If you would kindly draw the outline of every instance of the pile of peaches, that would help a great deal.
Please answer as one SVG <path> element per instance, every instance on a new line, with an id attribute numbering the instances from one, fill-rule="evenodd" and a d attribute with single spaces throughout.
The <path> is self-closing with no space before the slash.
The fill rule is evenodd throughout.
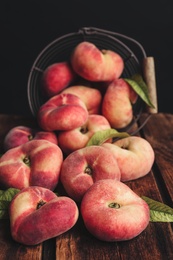
<path id="1" fill-rule="evenodd" d="M 69 61 L 58 62 L 50 65 L 43 71 L 41 82 L 41 90 L 46 100 L 38 110 L 37 119 L 39 128 L 35 129 L 25 126 L 16 126 L 7 133 L 4 139 L 4 152 L 0 159 L 0 185 L 1 189 L 15 188 L 20 190 L 12 199 L 9 208 L 9 213 L 12 237 L 16 241 L 26 245 L 35 245 L 66 232 L 75 225 L 80 213 L 88 231 L 98 239 L 106 241 L 119 241 L 132 239 L 137 236 L 147 227 L 150 217 L 148 204 L 128 187 L 125 182 L 140 178 L 149 173 L 154 161 L 154 152 L 149 142 L 141 137 L 126 135 L 117 140 L 110 136 L 98 145 L 88 144 L 95 133 L 100 133 L 114 129 L 118 130 L 124 128 L 132 121 L 133 115 L 132 104 L 137 101 L 138 95 L 121 76 L 124 68 L 124 61 L 118 53 L 110 50 L 100 50 L 92 43 L 84 41 L 80 43 L 74 48 Z M 58 197 L 56 191 L 60 182 L 67 194 Z"/>

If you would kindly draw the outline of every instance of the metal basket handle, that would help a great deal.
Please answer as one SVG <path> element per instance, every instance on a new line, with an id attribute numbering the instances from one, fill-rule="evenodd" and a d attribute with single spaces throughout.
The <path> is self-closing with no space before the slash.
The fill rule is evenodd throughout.
<path id="1" fill-rule="evenodd" d="M 136 48 L 137 46 L 139 51 L 142 56 L 142 58 L 143 58 L 147 57 L 146 53 L 143 47 L 139 42 L 132 38 L 123 34 L 117 33 L 118 32 L 114 32 L 107 30 L 101 29 L 93 27 L 84 27 L 80 29 L 79 28 L 79 32 L 85 34 L 95 34 L 97 31 L 97 33 L 106 34 L 107 36 L 111 36 L 115 37 L 116 35 L 116 41 L 117 39 L 121 40 L 124 39 L 122 40 L 127 40 L 127 41 L 132 43 L 134 46 L 135 47 L 134 52 L 135 54 Z M 125 48 L 128 48 L 126 45 Z M 123 42 L 120 43 L 123 44 Z M 138 54 L 137 57 L 139 54 L 138 52 Z"/>

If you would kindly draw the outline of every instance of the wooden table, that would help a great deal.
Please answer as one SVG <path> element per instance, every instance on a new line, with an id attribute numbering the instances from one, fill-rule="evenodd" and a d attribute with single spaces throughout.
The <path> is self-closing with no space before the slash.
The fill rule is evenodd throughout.
<path id="1" fill-rule="evenodd" d="M 13 259 L 24 260 L 55 260 L 53 259 L 68 260 L 72 259 L 77 260 L 117 260 L 121 259 L 126 260 L 136 259 L 147 260 L 169 260 L 173 259 L 173 224 L 169 223 L 154 223 L 150 222 L 147 228 L 137 237 L 131 240 L 124 242 L 112 242 L 114 243 L 100 241 L 90 235 L 85 228 L 80 217 L 78 222 L 71 230 L 66 233 L 61 235 L 57 238 L 48 240 L 41 244 L 36 246 L 25 246 L 13 241 L 10 234 L 9 221 L 4 220 L 0 222 L 0 260 L 9 260 Z M 141 136 L 147 139 L 151 144 L 155 152 L 155 162 L 151 172 L 143 178 L 127 183 L 139 196 L 147 196 L 155 200 L 163 202 L 173 208 L 173 115 L 169 114 L 158 113 L 151 116 L 147 123 L 140 132 Z M 33 118 L 25 118 L 21 116 L 4 115 L 0 115 L 0 146 L 2 151 L 3 138 L 9 129 L 16 125 L 22 125 L 35 126 L 36 124 Z M 143 114 L 140 119 L 141 124 L 145 119 L 147 114 Z"/>

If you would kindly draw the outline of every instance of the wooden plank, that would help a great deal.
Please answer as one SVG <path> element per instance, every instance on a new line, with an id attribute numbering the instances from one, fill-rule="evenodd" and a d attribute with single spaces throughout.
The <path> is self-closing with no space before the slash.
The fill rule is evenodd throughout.
<path id="1" fill-rule="evenodd" d="M 122 259 L 120 260 L 142 259 L 144 260 L 173 259 L 173 235 L 171 223 L 149 223 L 148 227 L 137 237 L 128 241 L 118 242 L 108 242 L 100 241 L 92 236 L 86 229 L 80 216 L 76 225 L 70 230 L 54 239 L 50 239 L 39 245 L 30 247 L 19 244 L 11 239 L 9 221 L 0 221 L 0 259 L 16 259 L 53 260 L 79 259 L 93 260 L 91 259 L 107 260 Z M 156 114 L 151 117 L 142 131 L 147 140 L 149 140 L 155 150 L 156 158 L 156 163 L 153 167 L 152 171 L 142 178 L 126 183 L 140 196 L 147 196 L 156 200 L 170 202 L 165 194 L 169 194 L 170 198 L 172 190 L 170 181 L 172 168 L 173 140 L 173 134 L 171 131 L 173 128 L 173 116 L 171 115 Z M 12 127 L 18 125 L 36 125 L 36 121 L 32 118 L 27 119 L 19 116 L 12 116 L 0 115 L 0 143 L 1 145 L 5 134 Z M 141 122 L 146 118 L 143 114 L 140 120 Z M 161 176 L 163 179 L 158 178 L 157 176 Z M 163 189 L 162 180 L 164 184 L 164 191 Z"/>
<path id="2" fill-rule="evenodd" d="M 21 245 L 21 244 L 14 241 L 11 236 L 10 229 L 10 225 L 8 220 L 1 220 L 0 223 L 0 259 L 3 260 L 8 260 L 6 259 L 12 260 L 10 259 L 16 260 L 14 259 L 22 260 L 26 260 L 30 259 L 35 260 L 41 260 L 42 258 L 42 245 L 34 246 L 27 246 Z"/>
<path id="3" fill-rule="evenodd" d="M 95 259 L 104 260 L 115 259 L 119 260 L 122 259 L 126 260 L 137 259 L 149 260 L 168 259 L 172 259 L 173 255 L 171 238 L 172 239 L 172 234 L 171 225 L 167 223 L 150 223 L 146 230 L 141 234 L 137 237 L 133 239 L 128 241 L 118 242 L 106 242 L 100 241 L 88 233 L 85 228 L 80 218 L 78 223 L 73 229 L 57 238 L 56 259 L 66 259 L 70 260 L 75 259 L 84 260 L 82 259 L 90 260 Z M 168 235 L 168 239 L 164 238 Z"/>
<path id="4" fill-rule="evenodd" d="M 173 206 L 173 115 L 171 114 L 166 114 L 161 113 L 157 114 L 153 114 L 150 119 L 144 127 L 143 129 L 143 133 L 145 137 L 151 144 L 155 152 L 155 159 L 156 167 L 158 168 L 158 172 L 156 173 L 155 177 L 157 180 L 161 190 L 162 194 L 164 194 L 165 199 L 169 200 L 168 195 L 167 197 L 167 193 L 171 199 L 170 206 Z M 141 118 L 141 123 L 144 119 L 145 121 L 146 114 L 143 114 Z M 160 174 L 157 173 L 159 172 Z"/>

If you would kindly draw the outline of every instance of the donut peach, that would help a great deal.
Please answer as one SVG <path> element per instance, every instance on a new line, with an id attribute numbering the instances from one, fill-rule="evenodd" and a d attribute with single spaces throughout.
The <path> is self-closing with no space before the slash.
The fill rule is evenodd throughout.
<path id="1" fill-rule="evenodd" d="M 38 116 L 38 123 L 42 129 L 46 131 L 67 130 L 71 130 L 75 128 L 79 127 L 86 123 L 86 122 L 88 118 L 88 111 L 85 104 L 84 103 L 80 98 L 72 94 L 68 93 L 63 93 L 65 94 L 59 94 L 51 98 L 47 101 L 39 108 L 37 118 Z"/>
<path id="2" fill-rule="evenodd" d="M 124 67 L 124 62 L 121 56 L 117 53 L 113 51 L 109 50 L 101 50 L 94 44 L 90 42 L 84 41 L 80 43 L 76 46 L 76 47 L 72 53 L 71 58 L 71 64 L 74 71 L 79 75 L 85 79 L 91 81 L 99 82 L 100 81 L 111 81 L 115 79 L 119 78 L 123 71 Z"/>

